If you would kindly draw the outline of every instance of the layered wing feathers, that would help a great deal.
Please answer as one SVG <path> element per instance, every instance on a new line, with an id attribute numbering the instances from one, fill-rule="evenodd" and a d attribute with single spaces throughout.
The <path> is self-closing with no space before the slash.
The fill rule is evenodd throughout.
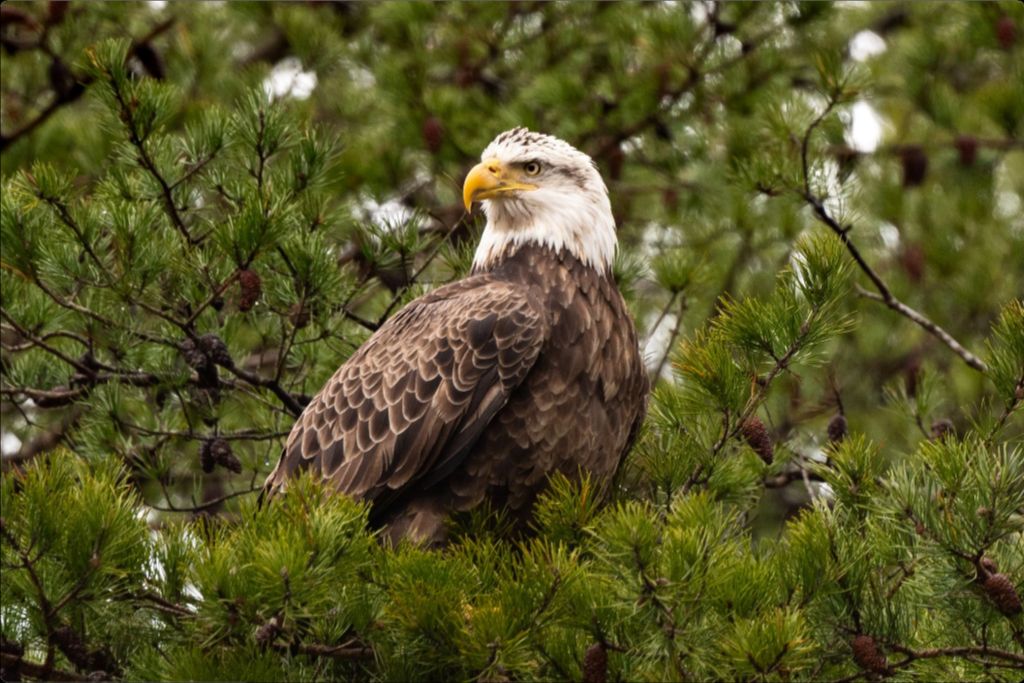
<path id="1" fill-rule="evenodd" d="M 526 287 L 480 275 L 436 290 L 414 301 L 384 324 L 333 376 L 300 416 L 290 435 L 280 462 L 267 480 L 265 488 L 271 494 L 279 490 L 296 470 L 311 469 L 331 481 L 340 492 L 381 503 L 398 495 L 415 481 L 418 487 L 428 487 L 451 474 L 532 367 L 549 331 L 543 308 Z"/>

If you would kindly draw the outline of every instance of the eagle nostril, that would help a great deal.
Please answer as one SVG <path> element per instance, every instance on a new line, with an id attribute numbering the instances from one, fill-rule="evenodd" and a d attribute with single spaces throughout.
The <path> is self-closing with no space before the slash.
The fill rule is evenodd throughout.
<path id="1" fill-rule="evenodd" d="M 500 165 L 496 162 L 489 164 L 487 166 L 488 171 L 495 175 L 498 175 L 501 169 Z"/>

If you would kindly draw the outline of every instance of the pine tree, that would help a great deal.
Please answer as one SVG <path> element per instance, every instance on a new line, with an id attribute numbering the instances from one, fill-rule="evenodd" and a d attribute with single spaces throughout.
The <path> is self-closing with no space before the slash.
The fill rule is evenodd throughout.
<path id="1" fill-rule="evenodd" d="M 0 241 L 0 317 L 3 474 L 0 484 L 0 663 L 3 680 L 113 678 L 167 680 L 742 680 L 1019 679 L 1024 668 L 1024 420 L 1024 89 L 1024 11 L 1015 3 L 969 5 L 416 3 L 104 4 L 49 2 L 0 6 Z M 305 478 L 263 510 L 254 498 L 295 418 L 323 382 L 383 321 L 424 290 L 466 274 L 482 220 L 461 210 L 459 181 L 494 134 L 520 124 L 559 135 L 592 155 L 609 185 L 622 243 L 615 272 L 640 328 L 655 386 L 643 432 L 605 499 L 596 483 L 555 478 L 537 507 L 531 536 L 509 539 L 499 510 L 480 509 L 455 522 L 447 548 L 384 547 L 366 525 L 367 509 Z M 867 110 L 884 123 L 877 145 L 852 134 Z"/>

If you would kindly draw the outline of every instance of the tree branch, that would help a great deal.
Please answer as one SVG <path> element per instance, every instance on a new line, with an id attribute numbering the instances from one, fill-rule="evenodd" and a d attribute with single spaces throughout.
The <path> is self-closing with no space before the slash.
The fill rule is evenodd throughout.
<path id="1" fill-rule="evenodd" d="M 75 81 L 82 87 L 70 89 L 66 94 L 56 94 L 52 102 L 48 105 L 33 119 L 19 129 L 7 135 L 0 134 L 0 152 L 5 151 L 8 147 L 21 138 L 28 135 L 60 109 L 78 100 L 84 93 L 87 87 L 95 80 L 87 76 Z M 172 18 L 160 23 L 139 39 L 134 40 L 127 55 L 132 56 L 139 47 L 147 43 L 173 26 L 176 20 Z"/>
<path id="2" fill-rule="evenodd" d="M 152 504 L 147 504 L 148 507 L 161 512 L 192 513 L 201 512 L 208 509 L 213 508 L 228 500 L 238 497 L 251 494 L 256 492 L 262 490 L 262 486 L 248 489 L 238 490 L 198 504 L 189 506 L 178 506 L 171 503 L 168 496 L 168 506 L 163 506 Z"/>
<path id="3" fill-rule="evenodd" d="M 1015 663 L 1020 666 L 1014 668 L 1024 668 L 1024 654 L 1000 650 L 982 646 L 967 646 L 936 648 L 916 650 L 897 644 L 888 644 L 891 650 L 907 655 L 907 659 L 892 665 L 893 668 L 902 668 L 917 660 L 950 657 L 955 657 L 967 658 L 973 656 L 989 657 Z"/>
<path id="4" fill-rule="evenodd" d="M 976 370 L 985 373 L 988 369 L 984 362 L 960 344 L 951 334 L 922 314 L 896 298 L 883 280 L 865 260 L 848 235 L 853 226 L 842 226 L 826 209 L 822 200 L 811 191 L 809 186 L 807 158 L 810 129 L 801 150 L 802 164 L 804 175 L 804 188 L 798 193 L 812 208 L 818 220 L 832 230 L 841 241 L 859 267 L 868 277 L 878 292 L 877 296 L 862 291 L 863 295 L 883 303 L 893 310 L 916 323 L 951 349 L 969 366 Z"/>

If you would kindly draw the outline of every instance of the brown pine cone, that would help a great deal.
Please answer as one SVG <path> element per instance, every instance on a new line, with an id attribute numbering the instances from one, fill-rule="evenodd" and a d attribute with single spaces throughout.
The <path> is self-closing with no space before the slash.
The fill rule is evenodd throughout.
<path id="1" fill-rule="evenodd" d="M 247 312 L 252 309 L 262 293 L 262 284 L 260 276 L 254 270 L 244 269 L 238 272 L 238 278 L 240 290 L 240 294 L 238 302 L 238 307 L 240 311 Z"/>
<path id="2" fill-rule="evenodd" d="M 1013 48 L 1017 38 L 1017 29 L 1013 18 L 1007 15 L 1003 15 L 996 23 L 996 37 L 1001 47 L 1005 50 L 1009 50 Z"/>
<path id="3" fill-rule="evenodd" d="M 200 448 L 199 457 L 202 470 L 206 473 L 211 473 L 214 469 L 217 463 L 215 458 L 212 452 L 210 439 L 204 439 L 201 443 Z"/>
<path id="4" fill-rule="evenodd" d="M 280 615 L 276 615 L 257 628 L 255 634 L 255 639 L 259 644 L 264 645 L 270 644 L 280 636 L 283 619 Z"/>
<path id="5" fill-rule="evenodd" d="M 955 436 L 955 429 L 952 421 L 946 418 L 942 418 L 934 421 L 931 426 L 932 437 L 934 441 L 940 441 L 951 436 Z"/>
<path id="6" fill-rule="evenodd" d="M 200 369 L 206 367 L 208 363 L 205 353 L 203 351 L 202 346 L 191 339 L 186 339 L 180 343 L 179 347 L 187 364 L 194 369 Z"/>
<path id="7" fill-rule="evenodd" d="M 975 137 L 967 135 L 962 135 L 955 138 L 954 145 L 958 152 L 960 164 L 965 167 L 969 167 L 973 165 L 977 157 L 978 143 Z"/>
<path id="8" fill-rule="evenodd" d="M 845 416 L 840 413 L 834 416 L 830 421 L 827 428 L 828 440 L 833 443 L 841 442 L 846 436 L 848 432 L 848 424 Z"/>
<path id="9" fill-rule="evenodd" d="M 851 647 L 855 662 L 863 669 L 872 672 L 881 674 L 887 672 L 888 668 L 887 660 L 884 654 L 879 651 L 877 644 L 874 638 L 865 634 L 860 634 L 851 639 Z"/>
<path id="10" fill-rule="evenodd" d="M 289 310 L 289 321 L 298 329 L 302 329 L 308 325 L 311 317 L 309 307 L 300 302 L 296 302 Z"/>
<path id="11" fill-rule="evenodd" d="M 234 454 L 229 442 L 221 438 L 215 438 L 210 441 L 209 451 L 211 456 L 216 464 L 237 474 L 241 472 L 242 466 L 239 460 Z"/>
<path id="12" fill-rule="evenodd" d="M 201 348 L 206 358 L 211 362 L 224 367 L 232 367 L 234 363 L 224 341 L 215 334 L 209 333 L 199 338 Z"/>
<path id="13" fill-rule="evenodd" d="M 595 643 L 588 648 L 584 656 L 582 671 L 584 683 L 606 683 L 608 670 L 607 672 L 608 661 L 607 652 L 602 643 Z"/>
<path id="14" fill-rule="evenodd" d="M 741 428 L 741 432 L 745 440 L 748 444 L 766 464 L 772 464 L 774 457 L 774 451 L 772 442 L 765 425 L 758 416 L 752 416 L 743 423 Z"/>
<path id="15" fill-rule="evenodd" d="M 900 154 L 903 170 L 903 187 L 913 187 L 921 185 L 923 183 L 928 171 L 928 159 L 927 155 L 922 147 L 915 145 L 905 147 L 901 150 Z"/>
<path id="16" fill-rule="evenodd" d="M 1022 612 L 1022 603 L 1014 585 L 1005 574 L 995 573 L 986 577 L 982 585 L 987 596 L 999 611 L 1006 616 L 1013 616 Z"/>
<path id="17" fill-rule="evenodd" d="M 433 154 L 437 154 L 442 148 L 444 142 L 445 134 L 443 125 L 437 117 L 431 115 L 423 121 L 421 133 L 424 143 L 427 149 Z"/>

